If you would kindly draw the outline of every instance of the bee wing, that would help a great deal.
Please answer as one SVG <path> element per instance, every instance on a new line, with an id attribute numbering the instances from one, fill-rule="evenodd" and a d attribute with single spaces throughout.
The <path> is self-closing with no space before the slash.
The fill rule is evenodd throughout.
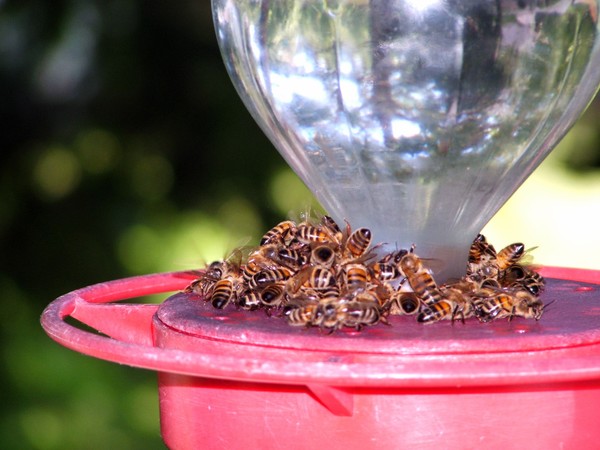
<path id="1" fill-rule="evenodd" d="M 538 248 L 540 246 L 534 246 L 529 248 L 525 249 L 524 253 L 522 257 L 519 261 L 520 264 L 527 267 L 527 268 L 535 270 L 533 266 L 533 260 L 534 258 L 531 252 Z"/>
<path id="2" fill-rule="evenodd" d="M 236 247 L 231 251 L 228 254 L 224 259 L 228 262 L 239 265 L 246 262 L 250 254 L 259 247 L 247 245 L 242 245 L 237 247 Z"/>
<path id="3" fill-rule="evenodd" d="M 446 262 L 441 259 L 435 258 L 420 258 L 425 268 L 429 270 L 433 273 L 437 273 L 441 271 L 446 268 L 447 264 Z"/>

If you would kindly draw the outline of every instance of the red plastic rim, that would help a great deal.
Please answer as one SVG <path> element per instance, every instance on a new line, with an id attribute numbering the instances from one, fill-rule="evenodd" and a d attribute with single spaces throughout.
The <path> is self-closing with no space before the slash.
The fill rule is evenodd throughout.
<path id="1" fill-rule="evenodd" d="M 263 313 L 250 317 L 234 309 L 219 311 L 212 310 L 206 303 L 191 299 L 187 295 L 176 294 L 161 305 L 117 304 L 111 302 L 152 294 L 180 291 L 196 276 L 188 272 L 149 275 L 97 284 L 66 294 L 50 304 L 42 315 L 42 324 L 49 336 L 66 347 L 99 358 L 146 369 L 212 378 L 293 384 L 325 384 L 335 386 L 412 386 L 503 385 L 517 383 L 545 383 L 600 379 L 600 271 L 549 267 L 542 270 L 550 285 L 542 298 L 545 303 L 553 302 L 539 322 L 517 318 L 510 323 L 505 320 L 484 324 L 469 320 L 465 325 L 447 322 L 424 326 L 407 317 L 392 318 L 392 326 L 379 325 L 359 332 L 345 331 L 328 337 L 317 330 L 291 329 L 282 319 L 266 317 Z M 75 318 L 104 334 L 95 334 L 78 328 L 64 321 L 69 317 Z"/>

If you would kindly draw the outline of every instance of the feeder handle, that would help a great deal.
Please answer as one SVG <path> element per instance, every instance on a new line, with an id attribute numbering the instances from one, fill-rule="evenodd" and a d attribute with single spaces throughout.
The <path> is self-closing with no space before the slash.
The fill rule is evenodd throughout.
<path id="1" fill-rule="evenodd" d="M 190 355 L 186 352 L 153 346 L 152 329 L 152 318 L 159 306 L 155 304 L 116 304 L 110 303 L 149 295 L 166 293 L 183 290 L 192 280 L 197 278 L 201 272 L 185 271 L 144 275 L 95 284 L 68 293 L 54 300 L 43 312 L 41 318 L 41 325 L 51 338 L 65 347 L 84 354 L 106 360 L 152 370 L 181 373 L 188 373 Z M 69 316 L 103 333 L 99 334 L 83 330 L 65 321 Z"/>

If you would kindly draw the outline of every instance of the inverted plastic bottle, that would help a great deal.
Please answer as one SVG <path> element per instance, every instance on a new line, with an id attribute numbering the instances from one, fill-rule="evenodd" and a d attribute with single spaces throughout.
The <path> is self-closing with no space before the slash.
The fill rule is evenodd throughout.
<path id="1" fill-rule="evenodd" d="M 275 146 L 335 220 L 371 228 L 375 241 L 386 242 L 389 249 L 417 246 L 418 255 L 439 260 L 439 279 L 462 276 L 469 246 L 475 236 L 565 134 L 595 94 L 600 80 L 600 44 L 597 25 L 598 7 L 587 2 L 554 2 L 548 6 L 531 6 L 529 2 L 499 1 L 344 0 L 332 1 L 300 0 L 212 0 L 217 36 L 226 65 L 235 86 L 248 109 Z"/>

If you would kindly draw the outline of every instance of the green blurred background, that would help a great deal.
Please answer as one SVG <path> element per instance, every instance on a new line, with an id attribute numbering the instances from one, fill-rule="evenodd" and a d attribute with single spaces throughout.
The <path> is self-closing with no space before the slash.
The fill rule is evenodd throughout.
<path id="1" fill-rule="evenodd" d="M 126 0 L 90 1 L 0 1 L 0 171 L 0 288 L 2 293 L 1 350 L 0 445 L 11 449 L 164 448 L 159 432 L 156 374 L 96 360 L 62 348 L 46 336 L 38 323 L 43 307 L 61 294 L 97 282 L 139 274 L 194 268 L 224 256 L 237 245 L 254 244 L 267 228 L 289 215 L 315 206 L 311 196 L 257 128 L 232 88 L 216 47 L 208 0 L 168 2 Z M 518 240 L 536 248 L 535 262 L 557 265 L 600 268 L 600 125 L 600 104 L 597 99 L 570 134 L 484 230 L 496 247 Z"/>

